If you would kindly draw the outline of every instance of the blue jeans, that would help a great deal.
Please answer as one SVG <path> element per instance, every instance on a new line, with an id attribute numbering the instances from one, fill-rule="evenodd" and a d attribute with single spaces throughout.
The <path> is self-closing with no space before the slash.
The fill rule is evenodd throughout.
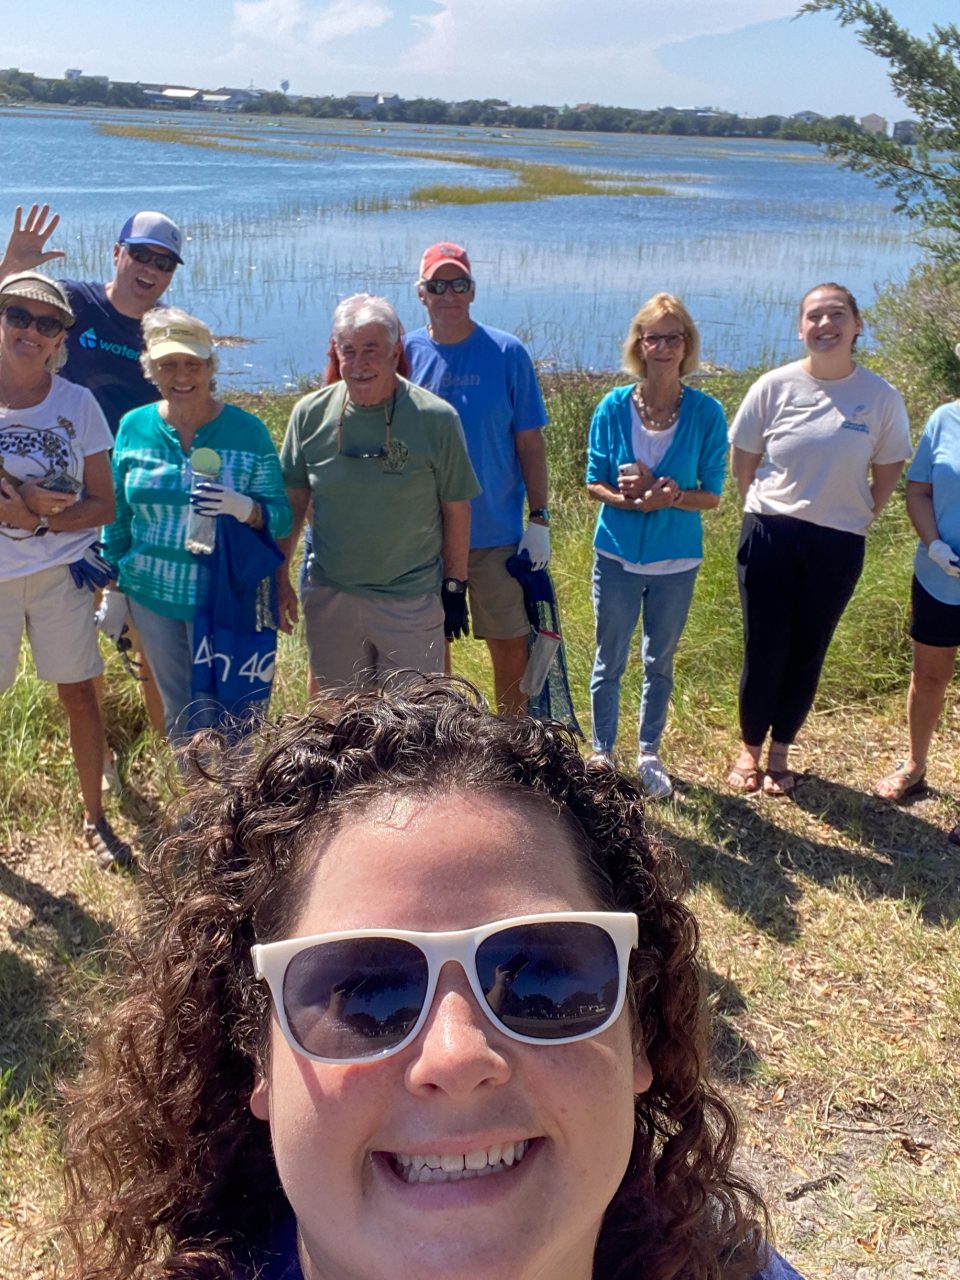
<path id="1" fill-rule="evenodd" d="M 141 647 L 153 674 L 162 702 L 167 736 L 173 746 L 183 745 L 199 730 L 216 726 L 223 715 L 223 705 L 208 697 L 195 699 L 192 692 L 193 642 L 193 623 L 161 615 L 129 597 L 130 614 L 139 635 Z"/>
<path id="2" fill-rule="evenodd" d="M 618 561 L 597 554 L 594 561 L 593 588 L 597 650 L 590 684 L 594 750 L 612 752 L 616 743 L 619 713 L 620 683 L 627 664 L 631 641 L 642 615 L 642 660 L 644 670 L 639 722 L 639 752 L 656 753 L 666 724 L 669 701 L 673 686 L 673 659 L 690 609 L 698 568 L 662 575 L 649 575 L 627 572 Z"/>

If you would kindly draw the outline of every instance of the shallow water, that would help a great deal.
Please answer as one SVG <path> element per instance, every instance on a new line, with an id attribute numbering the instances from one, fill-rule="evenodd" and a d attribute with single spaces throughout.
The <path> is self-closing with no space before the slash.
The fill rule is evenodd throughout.
<path id="1" fill-rule="evenodd" d="M 799 295 L 819 280 L 841 280 L 868 306 L 879 284 L 903 276 L 919 256 L 908 221 L 889 212 L 889 198 L 861 176 L 842 171 L 807 144 L 718 139 L 550 134 L 322 121 L 272 121 L 240 116 L 20 109 L 0 111 L 0 198 L 6 208 L 46 199 L 64 215 L 55 243 L 69 252 L 61 274 L 108 278 L 115 233 L 130 211 L 157 206 L 181 224 L 190 239 L 168 299 L 204 317 L 217 333 L 247 340 L 220 355 L 227 384 L 249 388 L 295 384 L 323 368 L 330 315 L 339 298 L 364 289 L 390 297 L 408 328 L 423 323 L 414 285 L 421 249 L 441 237 L 467 244 L 478 282 L 477 319 L 522 334 L 538 360 L 555 367 L 614 368 L 630 316 L 647 296 L 662 288 L 682 296 L 701 327 L 704 359 L 723 365 L 775 363 L 796 355 L 795 318 Z M 414 188 L 432 183 L 511 186 L 513 173 L 399 153 L 413 150 L 559 164 L 624 180 L 648 179 L 667 193 L 653 196 L 576 196 L 537 201 L 412 207 L 406 199 Z M 98 124 L 180 130 L 235 150 L 102 134 Z"/>

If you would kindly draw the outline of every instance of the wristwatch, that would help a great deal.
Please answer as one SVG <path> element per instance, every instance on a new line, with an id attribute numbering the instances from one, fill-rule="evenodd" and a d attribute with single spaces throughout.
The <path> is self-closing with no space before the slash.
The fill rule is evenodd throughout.
<path id="1" fill-rule="evenodd" d="M 528 518 L 542 520 L 546 525 L 550 525 L 550 510 L 546 507 L 539 508 L 530 510 Z"/>
<path id="2" fill-rule="evenodd" d="M 467 581 L 451 577 L 443 580 L 442 586 L 444 591 L 454 594 L 462 594 L 466 592 L 467 586 Z"/>
<path id="3" fill-rule="evenodd" d="M 48 518 L 45 516 L 40 516 L 38 525 L 33 532 L 33 536 L 38 537 L 45 535 L 49 532 L 49 527 Z"/>

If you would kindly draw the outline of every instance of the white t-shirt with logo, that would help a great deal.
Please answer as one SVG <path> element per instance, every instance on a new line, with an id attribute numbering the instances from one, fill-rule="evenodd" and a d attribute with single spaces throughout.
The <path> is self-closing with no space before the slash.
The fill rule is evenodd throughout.
<path id="1" fill-rule="evenodd" d="M 845 378 L 825 380 L 812 377 L 799 361 L 762 375 L 749 389 L 730 427 L 729 440 L 736 448 L 763 456 L 746 497 L 745 510 L 756 514 L 787 515 L 841 531 L 864 534 L 873 518 L 870 484 L 870 466 L 907 461 L 912 452 L 907 411 L 900 393 L 881 377 L 859 365 Z"/>
<path id="2" fill-rule="evenodd" d="M 82 485 L 86 457 L 112 449 L 113 438 L 99 404 L 89 390 L 54 375 L 48 396 L 40 403 L 27 409 L 0 408 L 0 461 L 5 471 L 19 480 L 38 479 L 63 473 Z M 50 532 L 41 536 L 0 522 L 0 580 L 6 581 L 77 560 L 98 537 L 99 527 L 68 532 Z"/>

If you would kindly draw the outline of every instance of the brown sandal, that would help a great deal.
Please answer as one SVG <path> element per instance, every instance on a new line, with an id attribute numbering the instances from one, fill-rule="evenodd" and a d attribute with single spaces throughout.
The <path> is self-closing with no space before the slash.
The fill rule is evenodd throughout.
<path id="1" fill-rule="evenodd" d="M 763 783 L 763 792 L 765 796 L 773 798 L 786 798 L 793 794 L 796 788 L 796 776 L 792 769 L 776 770 L 768 766 Z"/>
<path id="2" fill-rule="evenodd" d="M 727 779 L 727 785 L 731 790 L 751 794 L 757 793 L 761 788 L 761 772 L 757 764 L 745 768 L 734 764 L 730 769 Z"/>
<path id="3" fill-rule="evenodd" d="M 900 762 L 894 771 L 880 780 L 873 788 L 874 794 L 880 798 L 896 804 L 900 804 L 926 789 L 925 769 L 918 774 L 913 774 L 907 769 L 906 762 Z"/>

